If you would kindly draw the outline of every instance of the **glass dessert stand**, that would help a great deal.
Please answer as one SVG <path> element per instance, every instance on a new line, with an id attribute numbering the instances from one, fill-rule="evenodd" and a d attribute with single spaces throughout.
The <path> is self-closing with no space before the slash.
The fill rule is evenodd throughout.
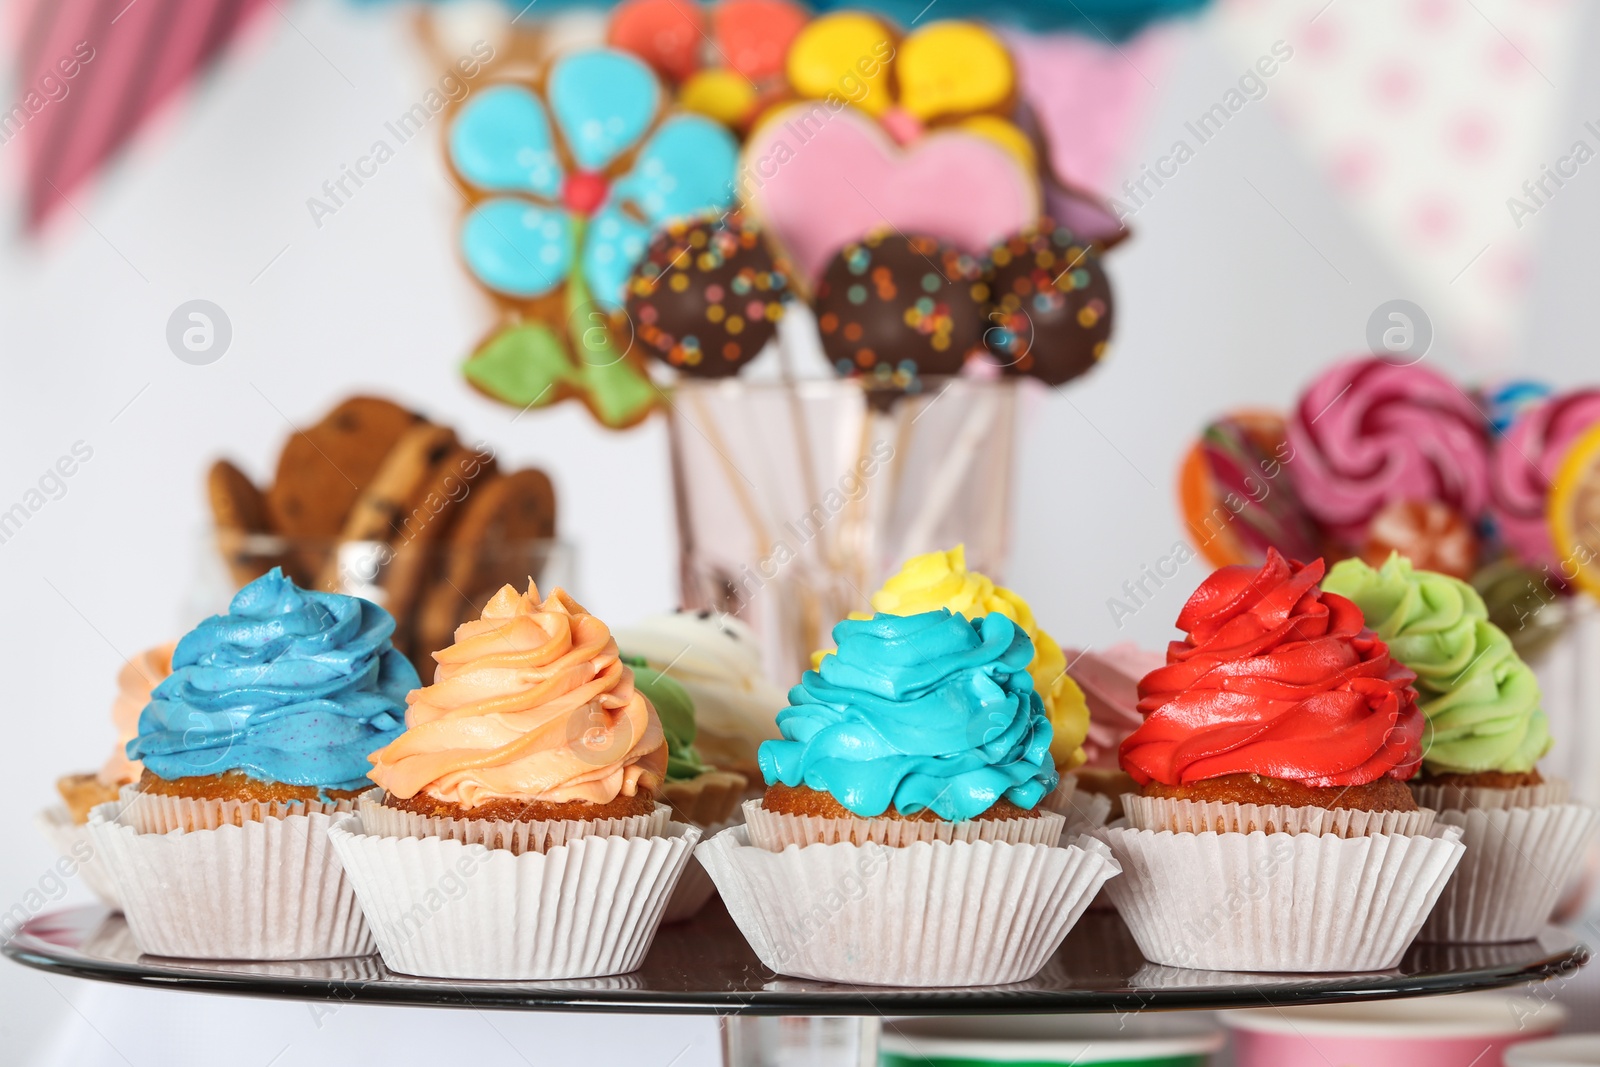
<path id="1" fill-rule="evenodd" d="M 1127 1012 L 1213 1009 L 1431 995 L 1506 986 L 1572 974 L 1589 960 L 1589 949 L 1568 932 L 1551 926 L 1536 940 L 1494 945 L 1416 944 L 1393 970 L 1358 974 L 1274 975 L 1185 970 L 1149 964 L 1115 912 L 1090 910 L 1041 973 L 1028 982 L 1003 986 L 933 990 L 854 986 L 788 978 L 762 967 L 718 901 L 713 900 L 694 920 L 662 928 L 641 969 L 623 976 L 554 982 L 464 982 L 411 977 L 389 971 L 377 956 L 314 961 L 265 962 L 184 960 L 140 955 L 122 918 L 101 907 L 83 907 L 39 915 L 26 923 L 4 947 L 4 954 L 23 964 L 70 977 L 195 992 L 308 1000 L 535 1011 L 706 1014 L 722 1019 L 726 1063 L 739 1067 L 872 1065 L 879 1022 L 899 1016 Z"/>

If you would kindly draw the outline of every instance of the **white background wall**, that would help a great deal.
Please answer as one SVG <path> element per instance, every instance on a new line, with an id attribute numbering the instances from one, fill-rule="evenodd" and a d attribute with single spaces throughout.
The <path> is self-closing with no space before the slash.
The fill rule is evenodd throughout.
<path id="1" fill-rule="evenodd" d="M 428 78 L 400 21 L 320 1 L 270 10 L 224 71 L 144 140 L 42 240 L 0 242 L 0 510 L 12 504 L 78 439 L 94 456 L 0 553 L 0 628 L 13 690 L 0 739 L 0 775 L 11 816 L 0 822 L 0 905 L 22 899 L 53 859 L 29 821 L 60 773 L 98 765 L 109 742 L 106 711 L 121 658 L 176 631 L 184 616 L 204 514 L 201 474 L 218 452 L 263 477 L 291 423 L 311 419 L 356 387 L 390 393 L 500 445 L 506 459 L 542 464 L 557 477 L 565 533 L 582 545 L 580 592 L 596 614 L 619 622 L 675 605 L 673 539 L 662 426 L 611 435 L 571 407 L 521 418 L 472 394 L 454 366 L 488 324 L 488 310 L 455 262 L 450 242 L 459 204 L 444 178 L 436 140 L 412 141 L 318 231 L 304 203 L 419 96 Z M 1129 636 L 1157 646 L 1202 569 L 1193 563 L 1119 633 L 1105 601 L 1182 537 L 1171 490 L 1177 460 L 1204 416 L 1247 403 L 1284 406 L 1318 365 L 1360 347 L 1368 312 L 1387 299 L 1412 295 L 1352 224 L 1264 107 L 1248 107 L 1136 216 L 1137 238 L 1112 258 L 1121 314 L 1112 361 L 1065 395 L 1038 395 L 1024 427 L 1012 581 L 1065 644 L 1102 644 Z M 470 1050 L 476 1063 L 631 1062 L 646 1067 L 715 1063 L 715 1031 L 709 1020 L 606 1019 L 350 1008 L 320 1021 L 303 1005 L 167 995 L 57 979 L 5 963 L 0 966 L 0 1063 L 268 1063 L 288 1043 L 282 1063 L 352 1063 L 402 1051 L 421 1063 Z M 1585 172 L 1533 223 L 1541 229 L 1528 340 L 1498 368 L 1567 383 L 1600 377 L 1592 350 L 1599 271 L 1590 237 L 1600 216 L 1600 179 Z M 1161 154 L 1197 104 L 1214 102 L 1242 68 L 1206 25 L 1184 32 L 1135 163 Z M 185 366 L 166 349 L 163 329 L 173 307 L 199 296 L 221 304 L 233 321 L 233 348 L 213 366 Z M 1559 127 L 1569 132 L 1600 111 L 1600 73 L 1576 74 Z M 16 204 L 16 146 L 0 146 L 0 203 Z M 1429 358 L 1457 371 L 1448 334 Z M 1247 177 L 1295 224 L 1304 240 L 1243 181 Z M 1579 48 L 1598 42 L 1591 18 Z"/>

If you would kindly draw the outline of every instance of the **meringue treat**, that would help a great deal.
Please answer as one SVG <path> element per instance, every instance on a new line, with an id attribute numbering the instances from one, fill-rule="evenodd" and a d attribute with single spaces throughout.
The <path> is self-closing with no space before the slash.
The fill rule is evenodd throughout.
<path id="1" fill-rule="evenodd" d="M 616 640 L 623 655 L 644 660 L 653 670 L 666 672 L 687 691 L 695 707 L 697 730 L 696 747 L 704 760 L 718 769 L 737 773 L 754 782 L 760 775 L 755 751 L 761 742 L 779 737 L 774 716 L 786 703 L 783 690 L 773 685 L 764 675 L 759 641 L 745 622 L 728 614 L 682 611 L 648 618 L 632 627 L 616 630 Z"/>

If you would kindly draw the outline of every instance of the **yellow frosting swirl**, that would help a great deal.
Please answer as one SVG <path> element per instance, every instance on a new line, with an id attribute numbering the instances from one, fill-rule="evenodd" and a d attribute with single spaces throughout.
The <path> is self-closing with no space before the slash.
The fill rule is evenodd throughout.
<path id="1" fill-rule="evenodd" d="M 632 671 L 622 662 L 609 628 L 559 589 L 542 602 L 532 583 L 525 595 L 506 585 L 489 601 L 480 620 L 467 622 L 457 629 L 453 646 L 433 654 L 438 666 L 434 684 L 407 694 L 406 732 L 372 756 L 371 779 L 402 800 L 421 793 L 468 808 L 499 798 L 544 803 L 587 802 L 601 804 L 658 787 L 664 776 L 668 752 L 659 718 L 647 699 L 635 689 Z"/>
<path id="2" fill-rule="evenodd" d="M 970 619 L 996 612 L 1014 621 L 1033 641 L 1035 653 L 1028 669 L 1054 731 L 1051 752 L 1059 770 L 1069 770 L 1086 762 L 1083 744 L 1089 730 L 1089 713 L 1084 693 L 1066 672 L 1067 663 L 1060 645 L 1038 625 L 1027 602 L 1012 590 L 996 585 L 990 578 L 966 568 L 963 544 L 948 551 L 937 551 L 913 557 L 870 598 L 875 611 L 898 615 L 910 615 L 947 608 Z"/>

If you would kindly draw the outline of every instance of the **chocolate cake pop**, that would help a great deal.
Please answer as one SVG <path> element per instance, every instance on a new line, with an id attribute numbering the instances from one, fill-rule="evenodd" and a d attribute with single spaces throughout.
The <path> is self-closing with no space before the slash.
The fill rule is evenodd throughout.
<path id="1" fill-rule="evenodd" d="M 1062 384 L 1092 369 L 1104 355 L 1113 324 L 1112 291 L 1096 248 L 1048 218 L 1041 218 L 1037 225 L 1016 234 L 990 251 L 990 282 L 994 301 L 988 312 L 987 346 L 1006 373 L 1031 375 L 1053 386 Z"/>
<path id="2" fill-rule="evenodd" d="M 789 268 L 772 254 L 760 231 L 737 215 L 673 222 L 654 234 L 645 257 L 625 288 L 625 309 L 646 351 L 684 373 L 699 377 L 724 377 L 735 374 L 773 338 L 789 292 Z"/>
<path id="3" fill-rule="evenodd" d="M 831 259 L 816 288 L 813 302 L 823 349 L 841 376 L 866 377 L 885 388 L 914 389 L 923 376 L 958 374 L 967 356 L 982 344 L 983 312 L 989 292 L 976 259 L 933 238 L 884 231 L 845 246 Z"/>

